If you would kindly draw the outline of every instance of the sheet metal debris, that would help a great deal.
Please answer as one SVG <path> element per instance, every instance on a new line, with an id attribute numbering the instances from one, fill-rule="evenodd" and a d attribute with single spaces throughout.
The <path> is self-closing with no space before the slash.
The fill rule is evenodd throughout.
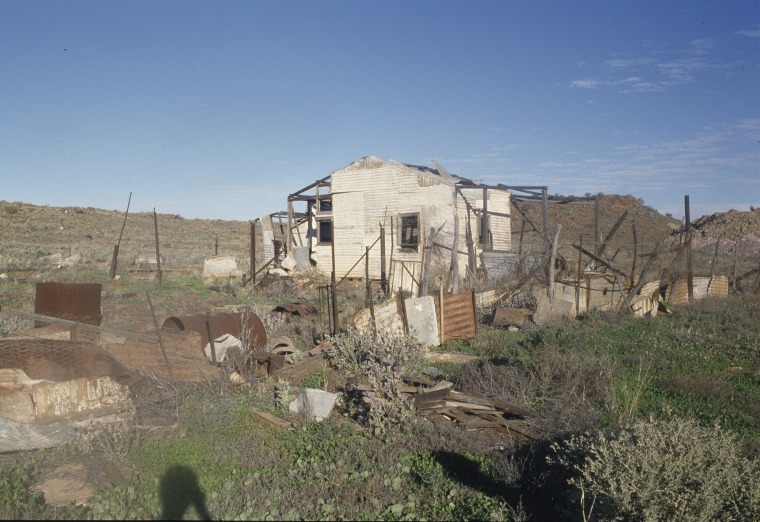
<path id="1" fill-rule="evenodd" d="M 101 298 L 102 284 L 94 283 L 67 283 L 45 282 L 36 284 L 35 309 L 36 314 L 44 315 L 99 326 L 102 320 L 101 309 Z"/>

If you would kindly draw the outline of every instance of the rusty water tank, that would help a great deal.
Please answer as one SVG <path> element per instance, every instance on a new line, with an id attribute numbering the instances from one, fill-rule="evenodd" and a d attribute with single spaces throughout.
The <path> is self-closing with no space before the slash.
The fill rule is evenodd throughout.
<path id="1" fill-rule="evenodd" d="M 252 312 L 228 313 L 224 312 L 215 314 L 199 314 L 184 316 L 173 316 L 166 319 L 161 327 L 185 331 L 191 331 L 199 333 L 201 338 L 201 348 L 205 347 L 209 342 L 208 330 L 206 324 L 207 320 L 214 338 L 227 334 L 241 339 L 245 332 L 246 348 L 250 351 L 263 351 L 266 347 L 267 337 L 264 325 L 260 318 Z"/>
<path id="2" fill-rule="evenodd" d="M 102 284 L 96 283 L 66 283 L 46 282 L 36 284 L 35 309 L 36 314 L 44 315 L 99 326 L 102 320 L 101 309 L 101 300 Z"/>

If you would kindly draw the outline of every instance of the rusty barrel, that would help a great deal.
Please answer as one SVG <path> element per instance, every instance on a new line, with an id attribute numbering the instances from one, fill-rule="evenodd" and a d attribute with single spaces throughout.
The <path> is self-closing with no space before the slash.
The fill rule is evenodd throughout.
<path id="1" fill-rule="evenodd" d="M 227 312 L 213 314 L 199 314 L 183 316 L 173 316 L 166 319 L 161 327 L 183 331 L 191 331 L 199 333 L 201 338 L 201 349 L 209 343 L 208 329 L 206 324 L 208 320 L 212 335 L 216 338 L 226 334 L 231 335 L 245 342 L 247 351 L 261 351 L 265 349 L 267 340 L 266 332 L 263 322 L 254 312 L 225 313 Z"/>

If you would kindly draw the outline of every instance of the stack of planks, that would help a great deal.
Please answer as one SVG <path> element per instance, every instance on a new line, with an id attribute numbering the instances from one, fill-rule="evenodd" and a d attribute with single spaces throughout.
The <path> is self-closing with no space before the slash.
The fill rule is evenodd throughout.
<path id="1" fill-rule="evenodd" d="M 532 414 L 525 408 L 472 391 L 461 392 L 449 388 L 416 394 L 413 399 L 414 406 L 420 415 L 432 421 L 453 421 L 468 429 L 475 429 L 494 428 L 501 431 L 505 431 L 511 436 L 517 436 L 521 438 L 538 439 L 538 436 L 531 431 L 528 419 Z"/>

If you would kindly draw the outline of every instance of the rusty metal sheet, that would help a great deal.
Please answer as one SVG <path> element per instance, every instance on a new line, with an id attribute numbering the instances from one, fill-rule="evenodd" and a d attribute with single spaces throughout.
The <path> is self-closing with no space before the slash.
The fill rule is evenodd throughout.
<path id="1" fill-rule="evenodd" d="M 253 312 L 238 313 L 198 314 L 186 316 L 173 316 L 166 319 L 161 327 L 185 331 L 194 331 L 200 335 L 202 349 L 209 343 L 208 329 L 206 325 L 207 319 L 214 338 L 227 334 L 238 338 L 246 342 L 246 348 L 250 351 L 265 348 L 267 338 L 265 328 L 260 318 Z"/>
<path id="2" fill-rule="evenodd" d="M 102 320 L 101 309 L 101 300 L 102 284 L 96 283 L 65 283 L 45 282 L 36 284 L 35 309 L 36 314 L 44 315 L 99 326 Z"/>
<path id="3" fill-rule="evenodd" d="M 444 295 L 443 301 L 444 325 L 443 341 L 454 339 L 468 339 L 476 336 L 477 330 L 475 303 L 474 291 L 467 291 L 456 294 Z M 434 297 L 437 317 L 440 325 L 441 309 L 439 295 Z"/>

